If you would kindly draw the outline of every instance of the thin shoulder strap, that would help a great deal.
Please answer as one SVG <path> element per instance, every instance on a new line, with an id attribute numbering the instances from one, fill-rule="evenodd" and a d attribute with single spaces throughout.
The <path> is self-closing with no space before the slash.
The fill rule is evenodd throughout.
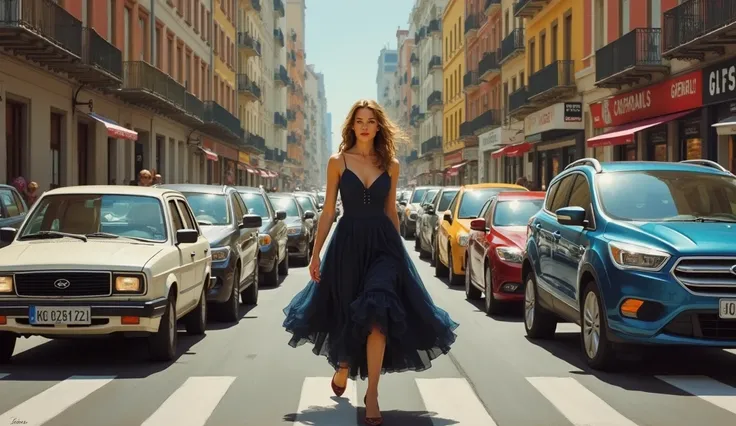
<path id="1" fill-rule="evenodd" d="M 345 154 L 343 151 L 342 155 L 344 163 L 345 169 L 349 169 L 348 168 L 346 160 Z"/>

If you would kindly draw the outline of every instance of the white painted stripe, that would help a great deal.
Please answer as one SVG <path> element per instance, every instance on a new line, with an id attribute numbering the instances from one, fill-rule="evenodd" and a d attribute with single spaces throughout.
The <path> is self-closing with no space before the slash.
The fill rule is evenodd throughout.
<path id="1" fill-rule="evenodd" d="M 116 376 L 72 376 L 22 403 L 8 411 L 0 416 L 0 425 L 13 424 L 13 418 L 16 423 L 21 423 L 25 426 L 40 426 L 58 415 L 74 404 L 85 398 L 113 380 Z"/>
<path id="2" fill-rule="evenodd" d="M 573 378 L 569 377 L 528 377 L 527 380 L 569 420 L 574 426 L 636 426 L 636 424 L 622 415 Z"/>
<path id="3" fill-rule="evenodd" d="M 141 426 L 203 426 L 207 421 L 220 401 L 234 381 L 236 377 L 222 376 L 218 377 L 191 377 L 181 386 L 144 422 Z"/>
<path id="4" fill-rule="evenodd" d="M 332 391 L 331 386 L 332 377 L 306 377 L 303 383 L 294 426 L 310 426 L 314 425 L 325 426 L 343 426 L 356 425 L 358 401 L 356 383 L 352 380 L 348 380 L 346 389 L 342 397 L 337 398 Z"/>
<path id="5" fill-rule="evenodd" d="M 10 375 L 9 373 L 0 373 L 0 380 L 5 378 L 6 377 Z"/>
<path id="6" fill-rule="evenodd" d="M 732 413 L 736 414 L 736 388 L 728 385 L 706 376 L 655 376 L 659 379 L 669 384 Z"/>
<path id="7" fill-rule="evenodd" d="M 439 378 L 435 379 L 414 379 L 426 409 L 430 414 L 433 425 L 438 426 L 446 426 L 449 422 L 460 425 L 472 425 L 495 426 L 496 424 L 474 392 L 467 380 L 463 378 Z"/>

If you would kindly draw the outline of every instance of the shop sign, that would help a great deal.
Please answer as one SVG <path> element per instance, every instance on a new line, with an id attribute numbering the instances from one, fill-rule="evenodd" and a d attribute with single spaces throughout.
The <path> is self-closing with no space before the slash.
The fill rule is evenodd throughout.
<path id="1" fill-rule="evenodd" d="M 503 128 L 499 127 L 479 135 L 479 148 L 481 152 L 488 151 L 501 144 L 502 140 L 502 134 Z"/>
<path id="2" fill-rule="evenodd" d="M 702 70 L 703 76 L 702 88 L 704 105 L 724 102 L 736 99 L 736 58 L 732 58 L 728 60 L 705 68 Z"/>
<path id="3" fill-rule="evenodd" d="M 249 164 L 250 162 L 250 157 L 248 153 L 243 152 L 239 152 L 238 155 L 238 161 L 241 163 L 245 164 Z"/>
<path id="4" fill-rule="evenodd" d="M 632 122 L 697 108 L 703 105 L 702 71 L 698 70 L 642 89 L 615 96 L 589 106 L 593 122 L 593 127 L 597 129 L 616 126 Z"/>
<path id="5" fill-rule="evenodd" d="M 463 154 L 462 160 L 466 162 L 475 161 L 479 160 L 478 159 L 478 149 L 476 148 L 466 148 L 462 150 Z"/>
<path id="6" fill-rule="evenodd" d="M 444 160 L 444 164 L 446 167 L 460 162 L 463 161 L 463 150 L 459 150 L 454 152 L 446 154 L 445 153 Z"/>
<path id="7" fill-rule="evenodd" d="M 582 103 L 578 102 L 566 102 L 555 104 L 533 113 L 528 116 L 524 119 L 524 132 L 527 136 L 551 130 L 584 130 L 584 125 L 582 118 Z"/>
<path id="8" fill-rule="evenodd" d="M 239 152 L 235 149 L 219 143 L 214 143 L 212 150 L 219 155 L 232 160 L 238 161 L 239 156 Z"/>

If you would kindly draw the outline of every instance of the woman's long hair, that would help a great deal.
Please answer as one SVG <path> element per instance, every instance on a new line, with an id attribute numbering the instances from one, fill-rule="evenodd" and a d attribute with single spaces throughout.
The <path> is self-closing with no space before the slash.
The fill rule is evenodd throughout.
<path id="1" fill-rule="evenodd" d="M 377 165 L 384 170 L 389 170 L 390 165 L 396 154 L 396 148 L 397 142 L 404 136 L 398 126 L 391 121 L 381 106 L 373 100 L 358 100 L 352 107 L 342 127 L 342 141 L 339 147 L 339 152 L 344 152 L 352 148 L 356 144 L 357 140 L 353 127 L 358 109 L 365 108 L 372 110 L 378 123 L 378 131 L 374 140 L 374 149 L 379 160 Z"/>

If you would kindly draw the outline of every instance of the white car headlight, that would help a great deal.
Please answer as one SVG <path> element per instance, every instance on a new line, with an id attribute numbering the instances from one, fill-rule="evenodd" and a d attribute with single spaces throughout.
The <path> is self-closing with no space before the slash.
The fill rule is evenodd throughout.
<path id="1" fill-rule="evenodd" d="M 302 230 L 301 226 L 297 227 L 291 227 L 287 229 L 287 234 L 290 235 L 299 235 L 302 231 Z"/>
<path id="2" fill-rule="evenodd" d="M 469 239 L 469 234 L 464 232 L 460 232 L 457 237 L 458 243 L 460 246 L 465 247 L 468 245 Z"/>
<path id="3" fill-rule="evenodd" d="M 222 261 L 227 260 L 230 254 L 230 248 L 226 247 L 221 247 L 223 248 L 219 248 L 213 249 L 211 251 L 212 257 L 212 261 Z"/>
<path id="4" fill-rule="evenodd" d="M 522 263 L 523 253 L 519 248 L 513 247 L 497 247 L 496 252 L 497 256 L 503 261 L 511 263 Z"/>
<path id="5" fill-rule="evenodd" d="M 662 269 L 672 255 L 665 252 L 648 247 L 619 242 L 609 242 L 609 253 L 613 263 L 618 268 L 624 270 L 658 271 Z"/>

